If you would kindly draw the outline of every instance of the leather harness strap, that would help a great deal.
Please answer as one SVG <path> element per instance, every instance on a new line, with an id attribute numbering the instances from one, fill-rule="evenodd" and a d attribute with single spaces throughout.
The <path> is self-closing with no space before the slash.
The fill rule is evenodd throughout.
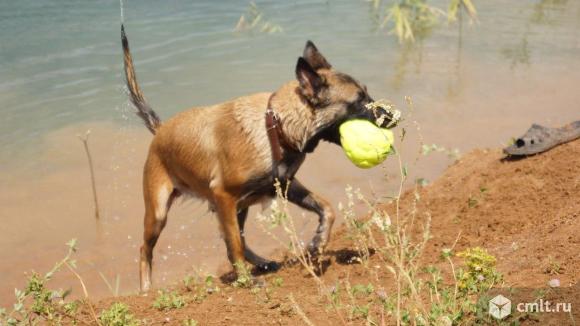
<path id="1" fill-rule="evenodd" d="M 273 163 L 272 171 L 274 179 L 279 179 L 278 167 L 283 158 L 282 151 L 282 146 L 281 139 L 284 139 L 279 117 L 277 115 L 273 110 L 271 106 L 271 101 L 274 94 L 272 94 L 268 100 L 267 109 L 265 115 L 265 123 L 268 137 L 270 145 Z"/>

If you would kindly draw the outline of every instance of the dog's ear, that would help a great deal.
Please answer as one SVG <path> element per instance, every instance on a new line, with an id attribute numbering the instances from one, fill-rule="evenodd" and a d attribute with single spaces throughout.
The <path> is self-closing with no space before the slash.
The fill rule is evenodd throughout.
<path id="1" fill-rule="evenodd" d="M 332 67 L 326 59 L 318 50 L 312 41 L 308 40 L 306 44 L 303 53 L 303 57 L 310 65 L 314 70 L 323 69 L 329 69 Z"/>
<path id="2" fill-rule="evenodd" d="M 324 80 L 311 66 L 304 58 L 300 57 L 297 62 L 296 69 L 296 77 L 299 82 L 301 91 L 303 95 L 309 98 L 315 98 L 318 93 L 324 86 Z"/>

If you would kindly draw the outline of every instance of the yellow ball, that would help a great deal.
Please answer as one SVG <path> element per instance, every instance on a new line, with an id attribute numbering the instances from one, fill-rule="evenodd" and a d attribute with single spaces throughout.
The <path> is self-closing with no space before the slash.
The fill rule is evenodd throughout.
<path id="1" fill-rule="evenodd" d="M 383 162 L 391 151 L 391 146 L 394 141 L 394 134 L 389 130 L 384 128 L 380 128 L 371 122 L 366 120 L 350 120 L 341 124 L 339 128 L 341 139 L 341 144 L 347 156 L 357 167 L 364 168 L 371 168 Z"/>

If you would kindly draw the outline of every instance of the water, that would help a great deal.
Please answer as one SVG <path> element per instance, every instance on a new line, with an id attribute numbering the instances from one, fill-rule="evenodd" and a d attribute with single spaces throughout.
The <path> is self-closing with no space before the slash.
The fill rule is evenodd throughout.
<path id="1" fill-rule="evenodd" d="M 249 8 L 245 1 L 125 1 L 125 21 L 139 79 L 144 93 L 162 118 L 192 106 L 211 104 L 254 92 L 271 91 L 294 76 L 294 66 L 306 40 L 312 39 L 335 67 L 365 82 L 374 98 L 388 98 L 404 109 L 404 96 L 411 95 L 416 109 L 406 125 L 413 129 L 420 124 L 422 139 L 415 131 L 410 140 L 436 144 L 464 152 L 474 147 L 501 147 L 512 137 L 521 134 L 533 122 L 557 126 L 579 118 L 580 48 L 580 4 L 576 1 L 477 1 L 480 23 L 442 26 L 413 48 L 402 46 L 384 30 L 375 30 L 370 6 L 365 0 L 256 2 L 268 20 L 282 26 L 284 33 L 233 33 L 237 20 Z M 119 1 L 0 0 L 0 183 L 0 217 L 2 221 L 0 303 L 11 303 L 9 295 L 23 280 L 22 272 L 31 269 L 46 270 L 63 252 L 62 242 L 77 236 L 81 242 L 80 266 L 94 295 L 108 294 L 96 271 L 121 276 L 124 292 L 136 290 L 136 260 L 141 230 L 140 170 L 150 137 L 131 112 L 124 95 L 119 28 Z M 203 206 L 190 204 L 177 209 L 161 239 L 157 256 L 157 283 L 169 282 L 183 275 L 188 267 L 205 263 L 211 271 L 226 260 L 213 218 L 191 219 L 193 210 L 203 216 Z M 343 159 L 339 149 L 325 146 L 306 163 L 303 179 L 337 203 L 347 182 L 369 189 L 390 189 L 385 184 L 369 181 L 383 172 L 355 170 Z M 94 226 L 86 162 L 77 134 L 92 129 L 91 144 L 96 160 L 98 185 L 102 198 L 103 222 Z M 451 161 L 441 155 L 426 158 L 411 172 L 418 177 L 434 178 Z M 273 248 L 258 232 L 254 234 L 255 248 Z M 304 218 L 305 237 L 315 225 Z M 434 1 L 445 9 L 446 2 Z M 71 283 L 64 277 L 59 284 Z"/>
<path id="2" fill-rule="evenodd" d="M 273 89 L 293 76 L 293 64 L 307 38 L 314 40 L 335 65 L 365 81 L 374 93 L 397 100 L 403 95 L 412 95 L 417 99 L 442 99 L 456 73 L 458 59 L 466 66 L 472 59 L 501 73 L 510 68 L 512 59 L 505 59 L 506 51 L 516 52 L 525 38 L 533 68 L 549 70 L 549 74 L 566 73 L 577 64 L 579 19 L 575 2 L 543 8 L 549 21 L 542 24 L 533 23 L 535 1 L 493 1 L 480 4 L 480 25 L 464 27 L 462 50 L 457 56 L 457 27 L 441 28 L 423 44 L 422 65 L 417 68 L 411 61 L 419 60 L 416 53 L 404 59 L 394 37 L 386 37 L 384 32 L 375 32 L 369 12 L 370 6 L 362 1 L 295 1 L 257 3 L 269 19 L 281 25 L 286 33 L 274 35 L 235 35 L 232 31 L 238 18 L 249 6 L 242 1 L 171 1 L 160 3 L 151 1 L 143 3 L 126 2 L 127 31 L 133 48 L 140 80 L 147 96 L 164 117 L 190 106 L 214 103 L 248 93 Z M 5 164 L 17 157 L 30 155 L 21 149 L 31 147 L 46 132 L 78 121 L 121 120 L 120 108 L 124 106 L 119 41 L 119 5 L 117 1 L 67 2 L 59 1 L 3 1 L 0 5 L 0 98 L 3 116 L 0 144 L 0 163 Z"/>

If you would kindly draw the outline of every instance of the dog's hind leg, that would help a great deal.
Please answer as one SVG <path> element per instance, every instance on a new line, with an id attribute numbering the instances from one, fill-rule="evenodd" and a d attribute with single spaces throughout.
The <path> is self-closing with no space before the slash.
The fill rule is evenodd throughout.
<path id="1" fill-rule="evenodd" d="M 174 199 L 179 196 L 179 191 L 175 189 L 173 183 L 163 167 L 154 158 L 149 157 L 145 166 L 143 182 L 143 187 L 145 206 L 144 231 L 144 241 L 140 251 L 140 288 L 142 292 L 149 290 L 151 283 L 152 264 L 153 250 L 156 244 L 160 234 L 166 224 L 168 211 Z"/>
<path id="2" fill-rule="evenodd" d="M 329 202 L 315 194 L 306 188 L 296 179 L 292 180 L 288 189 L 287 196 L 289 201 L 303 208 L 316 213 L 319 217 L 319 225 L 317 228 L 316 233 L 309 245 L 308 248 L 311 254 L 317 254 L 322 253 L 330 238 L 331 229 L 335 219 L 335 215 Z"/>
<path id="3" fill-rule="evenodd" d="M 245 223 L 247 219 L 248 212 L 248 208 L 238 210 L 237 217 L 241 237 L 244 248 L 244 256 L 247 261 L 262 271 L 275 271 L 279 269 L 279 264 L 273 261 L 268 260 L 258 255 L 251 250 L 246 243 L 245 239 L 244 230 Z"/>

